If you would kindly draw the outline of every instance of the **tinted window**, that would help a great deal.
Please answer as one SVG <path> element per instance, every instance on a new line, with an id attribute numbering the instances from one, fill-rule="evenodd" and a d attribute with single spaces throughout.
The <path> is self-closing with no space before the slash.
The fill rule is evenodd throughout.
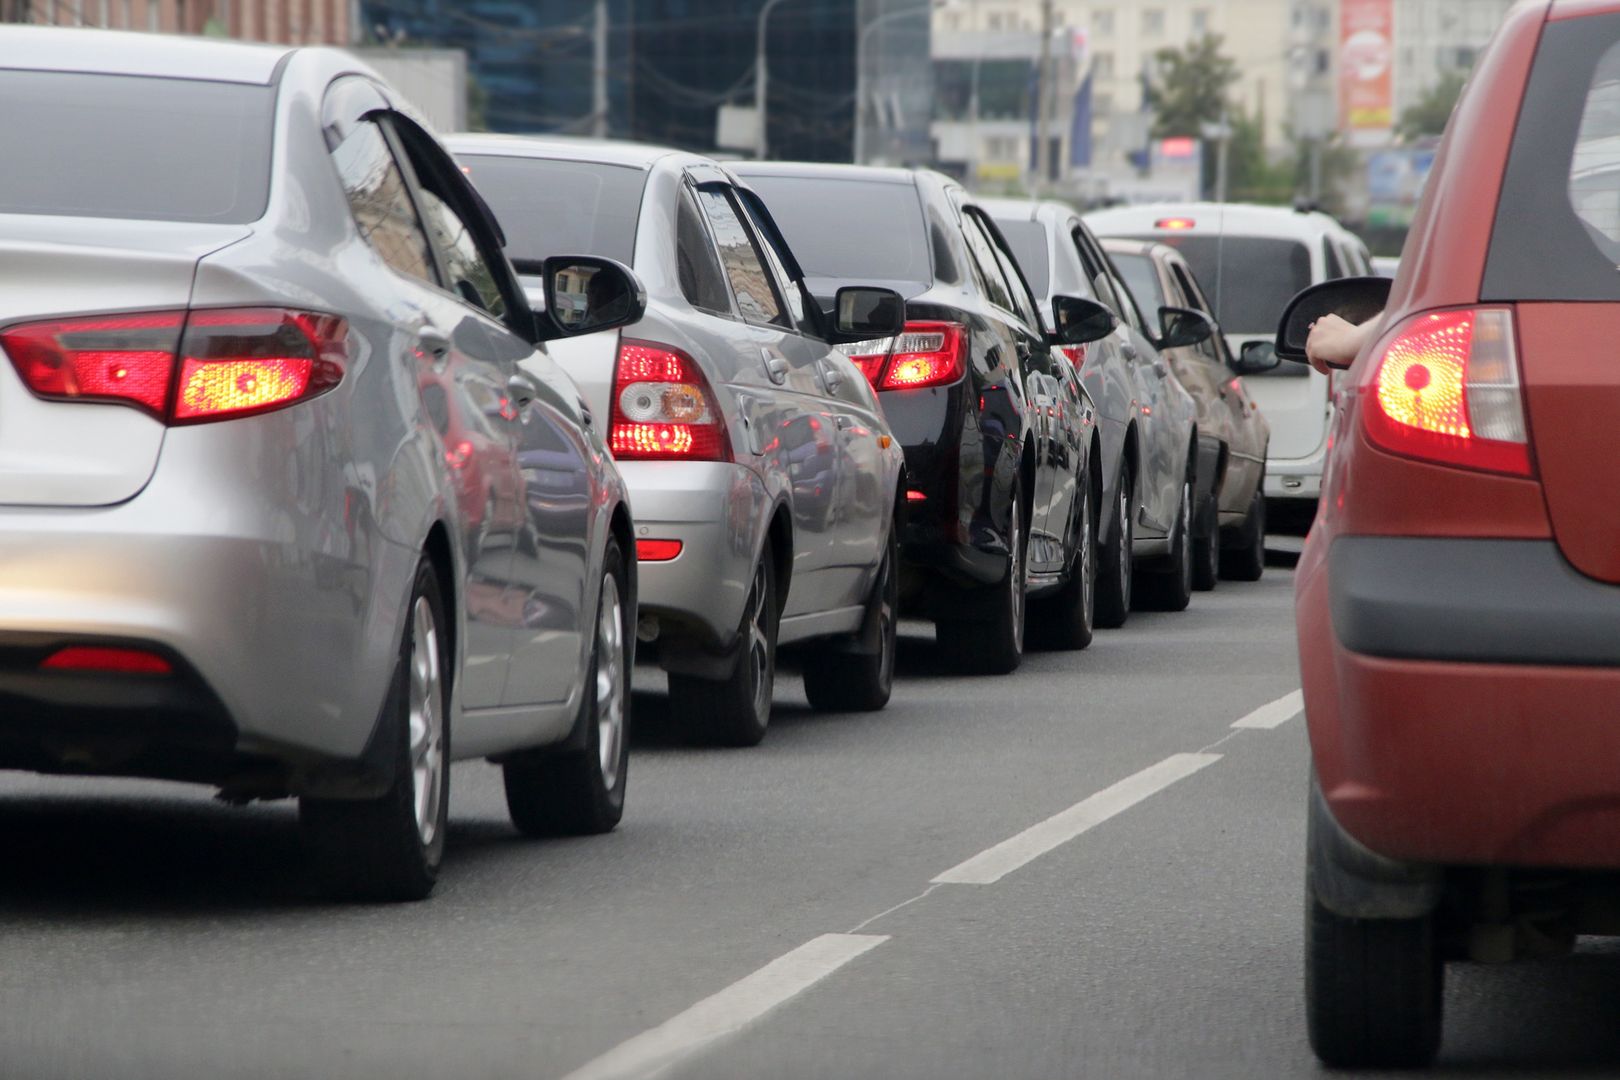
<path id="1" fill-rule="evenodd" d="M 723 268 L 731 284 L 738 308 L 745 318 L 760 322 L 785 324 L 785 318 L 771 278 L 729 196 L 725 191 L 717 188 L 699 189 L 699 197 L 713 230 Z"/>
<path id="2" fill-rule="evenodd" d="M 443 260 L 450 288 L 465 300 L 498 317 L 504 315 L 505 305 L 489 263 L 477 246 L 475 235 L 455 209 L 435 192 L 424 190 L 419 194 L 428 229 Z"/>
<path id="3" fill-rule="evenodd" d="M 470 154 L 458 156 L 470 180 L 488 202 L 507 237 L 506 253 L 515 261 L 536 262 L 552 255 L 593 255 L 632 263 L 637 225 L 647 175 L 642 169 L 594 163 Z"/>
<path id="4" fill-rule="evenodd" d="M 982 229 L 991 243 L 1014 305 L 1013 310 L 1018 313 L 1029 327 L 1038 328 L 1042 325 L 1034 307 L 1034 302 L 1011 254 L 997 235 L 999 231 L 990 222 L 975 215 Z"/>
<path id="5" fill-rule="evenodd" d="M 1050 259 L 1048 237 L 1044 226 L 1034 221 L 997 219 L 997 224 L 1006 240 L 1033 292 L 1039 297 L 1046 297 L 1050 289 L 1050 278 L 1049 267 Z"/>
<path id="6" fill-rule="evenodd" d="M 1285 306 L 1295 293 L 1312 284 L 1310 253 L 1305 244 L 1295 240 L 1216 235 L 1141 237 L 1158 241 L 1178 250 L 1192 267 L 1195 276 L 1214 297 L 1217 320 L 1226 332 L 1240 334 L 1273 334 Z"/>
<path id="7" fill-rule="evenodd" d="M 1326 279 L 1330 280 L 1342 278 L 1348 276 L 1344 263 L 1337 247 L 1330 239 L 1324 238 L 1323 243 L 1326 271 Z"/>
<path id="8" fill-rule="evenodd" d="M 853 180 L 824 180 L 771 176 L 747 176 L 748 183 L 765 202 L 807 277 L 847 280 L 931 282 L 927 233 L 917 192 L 913 185 Z"/>
<path id="9" fill-rule="evenodd" d="M 990 241 L 976 221 L 969 215 L 963 215 L 962 226 L 971 261 L 977 272 L 977 278 L 986 298 L 992 303 L 1009 312 L 1014 311 L 1013 302 L 996 260 L 995 251 Z"/>
<path id="10" fill-rule="evenodd" d="M 1543 31 L 1521 109 L 1498 206 L 1482 290 L 1486 299 L 1620 300 L 1620 124 L 1620 17 L 1619 13 L 1549 22 Z"/>
<path id="11" fill-rule="evenodd" d="M 0 70 L 0 145 L 6 148 L 0 172 L 0 212 L 243 224 L 260 218 L 267 207 L 275 91 L 271 87 L 188 80 L 68 73 Z"/>
<path id="12" fill-rule="evenodd" d="M 360 233 L 387 264 L 402 273 L 437 284 L 427 239 L 409 196 L 405 181 L 380 128 L 374 123 L 367 121 L 355 124 L 330 151 Z"/>
<path id="13" fill-rule="evenodd" d="M 1159 307 L 1166 306 L 1169 302 L 1164 296 L 1161 283 L 1150 257 L 1143 255 L 1112 252 L 1111 259 L 1140 308 L 1156 312 Z"/>
<path id="14" fill-rule="evenodd" d="M 730 315 L 731 305 L 719 262 L 710 239 L 690 194 L 684 190 L 679 198 L 676 245 L 677 269 L 680 286 L 687 301 L 697 308 Z"/>

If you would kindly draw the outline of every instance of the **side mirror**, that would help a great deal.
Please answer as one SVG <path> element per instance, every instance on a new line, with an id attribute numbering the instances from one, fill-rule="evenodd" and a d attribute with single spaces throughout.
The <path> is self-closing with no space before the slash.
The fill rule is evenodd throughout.
<path id="1" fill-rule="evenodd" d="M 1277 355 L 1283 359 L 1301 362 L 1307 362 L 1305 347 L 1311 324 L 1324 315 L 1335 314 L 1352 323 L 1363 323 L 1379 315 L 1386 305 L 1393 280 L 1381 277 L 1357 277 L 1337 279 L 1312 286 L 1297 293 L 1284 309 L 1277 333 L 1275 347 Z"/>
<path id="2" fill-rule="evenodd" d="M 1164 306 L 1159 309 L 1161 332 L 1155 344 L 1161 350 L 1196 345 L 1211 338 L 1217 331 L 1214 322 L 1206 313 L 1192 309 Z"/>
<path id="3" fill-rule="evenodd" d="M 905 324 L 905 303 L 900 294 L 890 289 L 859 286 L 838 288 L 834 298 L 832 332 L 828 340 L 834 345 L 897 335 L 903 332 Z"/>
<path id="4" fill-rule="evenodd" d="M 645 288 L 630 268 L 614 260 L 592 256 L 553 256 L 544 260 L 541 274 L 545 311 L 535 315 L 537 341 L 586 334 L 621 327 L 637 321 L 644 315 L 647 303 Z"/>
<path id="5" fill-rule="evenodd" d="M 1101 339 L 1114 331 L 1119 324 L 1118 317 L 1109 309 L 1096 301 L 1068 295 L 1054 295 L 1051 300 L 1054 328 L 1049 335 L 1049 343 L 1056 345 L 1080 345 Z"/>
<path id="6" fill-rule="evenodd" d="M 1243 345 L 1240 355 L 1232 365 L 1236 374 L 1241 375 L 1259 374 L 1277 368 L 1281 361 L 1276 350 L 1274 342 L 1265 340 L 1251 340 Z"/>

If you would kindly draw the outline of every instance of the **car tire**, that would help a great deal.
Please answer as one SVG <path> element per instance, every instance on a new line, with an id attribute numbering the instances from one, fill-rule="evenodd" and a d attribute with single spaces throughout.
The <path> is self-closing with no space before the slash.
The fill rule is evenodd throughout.
<path id="1" fill-rule="evenodd" d="M 1311 1047 L 1319 1059 L 1331 1068 L 1381 1068 L 1420 1067 L 1432 1061 L 1439 1049 L 1442 1028 L 1444 966 L 1435 941 L 1434 916 L 1414 919 L 1358 919 L 1339 916 L 1321 903 L 1307 881 L 1305 980 L 1308 1034 Z"/>
<path id="2" fill-rule="evenodd" d="M 1257 485 L 1248 511 L 1232 546 L 1223 548 L 1220 555 L 1220 576 L 1233 580 L 1251 582 L 1260 580 L 1265 570 L 1265 543 L 1266 509 L 1262 480 Z"/>
<path id="3" fill-rule="evenodd" d="M 669 687 L 672 714 L 679 725 L 703 739 L 717 745 L 738 747 L 755 746 L 765 737 L 773 701 L 778 615 L 775 572 L 771 548 L 767 543 L 754 570 L 739 629 L 740 650 L 732 676 L 718 681 L 695 676 L 670 674 Z"/>
<path id="4" fill-rule="evenodd" d="M 1124 461 L 1116 485 L 1116 512 L 1114 522 L 1099 553 L 1095 608 L 1095 626 L 1115 629 L 1124 625 L 1131 609 L 1134 574 L 1132 553 L 1134 501 L 1134 472 L 1129 461 Z"/>
<path id="5" fill-rule="evenodd" d="M 388 788 L 380 797 L 354 800 L 303 797 L 299 806 L 300 826 L 317 875 L 328 894 L 347 899 L 393 902 L 427 898 L 436 883 L 448 830 L 449 769 L 449 625 L 434 568 L 425 558 L 418 563 L 393 680 L 379 723 L 378 737 L 388 741 L 393 758 L 393 776 Z"/>
<path id="6" fill-rule="evenodd" d="M 1086 648 L 1092 641 L 1095 622 L 1096 584 L 1098 558 L 1095 539 L 1097 514 L 1089 480 L 1083 476 L 1077 488 L 1078 498 L 1076 552 L 1068 577 L 1061 589 L 1053 596 L 1031 601 L 1028 631 L 1032 643 L 1051 650 L 1078 650 Z"/>
<path id="7" fill-rule="evenodd" d="M 623 816 L 628 771 L 633 627 L 625 561 L 617 541 L 610 538 L 605 550 L 593 649 L 580 712 L 584 746 L 564 752 L 539 751 L 518 755 L 503 762 L 503 776 L 507 809 L 513 825 L 526 836 L 590 835 L 610 832 Z"/>
<path id="8" fill-rule="evenodd" d="M 1137 570 L 1136 600 L 1139 607 L 1148 610 L 1174 612 L 1185 610 L 1190 602 L 1193 585 L 1193 571 L 1191 525 L 1193 478 L 1190 473 L 1183 478 L 1176 521 L 1172 529 L 1170 554 L 1165 569 Z"/>
<path id="9" fill-rule="evenodd" d="M 1192 538 L 1192 587 L 1194 591 L 1206 592 L 1215 589 L 1218 581 L 1220 556 L 1220 540 L 1218 522 L 1218 492 L 1212 491 L 1206 503 L 1201 527 Z"/>
<path id="10" fill-rule="evenodd" d="M 1024 512 L 1020 487 L 1014 486 L 1010 498 L 1008 522 L 1009 553 L 1006 571 L 1000 583 L 992 587 L 987 598 L 988 618 L 979 620 L 943 619 L 936 622 L 936 640 L 947 664 L 951 669 L 976 674 L 1009 674 L 1019 667 L 1023 654 L 1027 581 L 1027 535 L 1023 523 Z"/>
<path id="11" fill-rule="evenodd" d="M 819 711 L 840 712 L 876 711 L 885 707 L 891 697 L 898 635 L 899 579 L 899 545 L 898 524 L 891 524 L 882 560 L 869 604 L 877 610 L 879 650 L 876 654 L 855 653 L 826 644 L 811 649 L 805 653 L 803 672 L 806 695 L 811 706 Z"/>

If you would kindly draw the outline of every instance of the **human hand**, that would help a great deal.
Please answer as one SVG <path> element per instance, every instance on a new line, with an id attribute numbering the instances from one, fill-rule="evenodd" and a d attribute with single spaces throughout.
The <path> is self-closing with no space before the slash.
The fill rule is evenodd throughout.
<path id="1" fill-rule="evenodd" d="M 1306 345 L 1307 357 L 1312 367 L 1326 375 L 1333 369 L 1343 369 L 1351 364 L 1359 352 L 1375 320 L 1358 325 L 1353 324 L 1334 314 L 1328 314 L 1311 323 Z"/>

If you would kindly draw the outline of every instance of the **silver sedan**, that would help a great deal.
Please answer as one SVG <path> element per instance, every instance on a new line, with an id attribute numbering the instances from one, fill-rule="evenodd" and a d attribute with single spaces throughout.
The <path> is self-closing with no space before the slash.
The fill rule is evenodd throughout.
<path id="1" fill-rule="evenodd" d="M 582 422 L 578 391 L 535 345 L 564 329 L 532 314 L 498 244 L 498 228 L 435 138 L 387 86 L 345 54 L 127 34 L 0 28 L 0 139 L 32 148 L 0 175 L 0 768 L 177 779 L 217 785 L 228 801 L 295 796 L 318 863 L 335 891 L 374 898 L 420 898 L 433 887 L 445 842 L 450 758 L 491 757 L 504 761 L 512 818 L 525 833 L 604 831 L 622 813 L 635 587 L 632 528 L 622 483 L 600 436 Z M 556 266 L 600 270 L 619 318 L 635 317 L 640 289 L 629 271 L 592 259 Z"/>

